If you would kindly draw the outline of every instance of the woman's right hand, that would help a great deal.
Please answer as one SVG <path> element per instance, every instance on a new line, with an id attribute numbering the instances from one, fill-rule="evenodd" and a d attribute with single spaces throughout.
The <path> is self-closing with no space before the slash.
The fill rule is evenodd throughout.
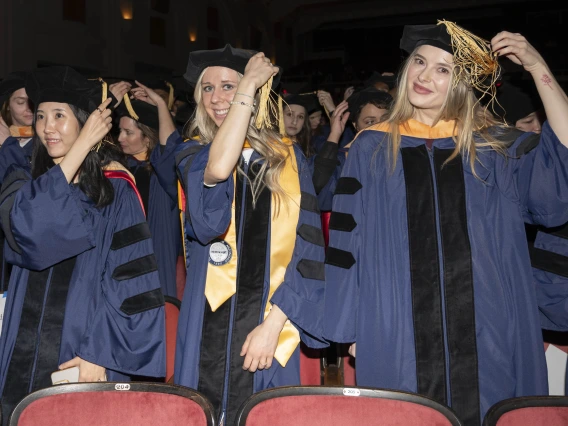
<path id="1" fill-rule="evenodd" d="M 250 58 L 245 69 L 243 79 L 254 85 L 256 91 L 265 84 L 268 80 L 279 72 L 279 68 L 273 65 L 270 60 L 261 51 Z"/>
<path id="2" fill-rule="evenodd" d="M 112 110 L 108 108 L 112 100 L 110 97 L 98 106 L 96 110 L 92 112 L 81 130 L 78 139 L 84 144 L 86 144 L 89 149 L 93 147 L 105 137 L 112 127 L 112 118 L 111 116 Z"/>
<path id="3" fill-rule="evenodd" d="M 346 124 L 350 114 L 347 110 L 349 106 L 347 101 L 342 101 L 335 109 L 331 115 L 331 121 L 330 125 L 331 129 L 328 139 L 329 143 L 330 142 L 338 143 L 345 129 Z"/>
<path id="4" fill-rule="evenodd" d="M 356 343 L 354 343 L 349 347 L 348 352 L 351 356 L 356 357 Z"/>

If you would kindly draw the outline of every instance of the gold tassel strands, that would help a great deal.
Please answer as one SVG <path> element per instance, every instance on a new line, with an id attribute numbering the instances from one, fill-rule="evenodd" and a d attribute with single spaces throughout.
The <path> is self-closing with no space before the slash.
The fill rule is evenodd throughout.
<path id="1" fill-rule="evenodd" d="M 107 100 L 108 98 L 108 85 L 100 76 L 97 80 L 101 83 L 102 87 L 102 99 L 101 103 Z M 98 152 L 103 143 L 112 143 L 108 135 L 109 134 L 105 135 L 103 139 L 90 149 L 93 151 Z"/>
<path id="2" fill-rule="evenodd" d="M 169 88 L 168 105 L 168 109 L 171 110 L 174 104 L 175 99 L 174 98 L 174 88 L 172 84 L 170 82 L 166 81 L 165 82 L 165 83 Z"/>
<path id="3" fill-rule="evenodd" d="M 123 98 L 123 101 L 126 108 L 131 118 L 137 121 L 139 120 L 139 117 L 134 110 L 130 101 L 128 94 L 125 94 Z"/>
<path id="4" fill-rule="evenodd" d="M 468 85 L 481 93 L 480 99 L 486 96 L 490 97 L 489 103 L 494 102 L 496 95 L 496 83 L 500 75 L 500 67 L 497 59 L 497 55 L 492 52 L 490 42 L 471 33 L 452 22 L 444 20 L 439 20 L 437 25 L 445 25 L 447 31 L 451 38 L 456 79 L 454 83 L 454 87 L 460 79 Z"/>
<path id="5" fill-rule="evenodd" d="M 281 136 L 286 136 L 286 132 L 285 127 L 283 109 L 283 100 L 282 96 L 278 95 L 278 112 L 279 128 L 279 132 Z"/>
<path id="6" fill-rule="evenodd" d="M 261 87 L 260 92 L 260 96 L 256 118 L 255 123 L 257 129 L 261 129 L 263 127 L 268 128 L 272 128 L 272 125 L 270 117 L 271 109 L 274 109 L 274 105 L 270 101 L 270 97 L 271 89 L 273 81 L 273 77 L 269 77 L 271 78 Z"/>

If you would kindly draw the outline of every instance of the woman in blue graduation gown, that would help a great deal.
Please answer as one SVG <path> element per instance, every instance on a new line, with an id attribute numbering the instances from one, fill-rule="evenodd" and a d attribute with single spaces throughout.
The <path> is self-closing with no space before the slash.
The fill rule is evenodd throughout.
<path id="1" fill-rule="evenodd" d="M 0 221 L 6 236 L 6 258 L 13 266 L 0 342 L 0 392 L 4 423 L 16 404 L 28 393 L 51 385 L 50 374 L 59 369 L 79 367 L 79 381 L 128 380 L 128 375 L 163 376 L 165 371 L 165 326 L 163 302 L 150 235 L 133 179 L 117 159 L 121 155 L 116 146 L 102 140 L 111 127 L 109 104 L 112 98 L 100 103 L 103 96 L 101 83 L 90 81 L 68 67 L 51 67 L 34 71 L 26 82 L 26 89 L 37 106 L 35 117 L 34 158 L 31 175 L 17 167 L 5 179 L 1 196 Z"/>
<path id="2" fill-rule="evenodd" d="M 237 410 L 244 400 L 254 392 L 276 386 L 299 384 L 299 338 L 314 346 L 326 346 L 320 341 L 323 294 L 323 239 L 316 200 L 307 163 L 299 147 L 270 128 L 265 121 L 257 120 L 266 105 L 260 105 L 258 89 L 269 90 L 272 77 L 278 79 L 278 71 L 262 53 L 254 54 L 228 45 L 222 50 L 191 52 L 185 78 L 194 86 L 197 106 L 195 117 L 188 129 L 190 140 L 185 144 L 177 133 L 171 134 L 163 150 L 154 150 L 152 162 L 161 182 L 175 197 L 175 160 L 186 198 L 186 232 L 188 239 L 188 265 L 187 280 L 179 322 L 174 382 L 201 390 L 213 402 L 221 421 L 232 425 Z"/>
<path id="3" fill-rule="evenodd" d="M 120 131 L 118 140 L 124 153 L 128 155 L 128 168 L 134 176 L 143 201 L 154 245 L 154 252 L 157 260 L 161 286 L 165 295 L 177 298 L 176 279 L 176 270 L 178 258 L 182 250 L 181 228 L 177 200 L 172 200 L 160 185 L 151 165 L 149 159 L 152 150 L 158 145 L 159 129 L 158 109 L 154 106 L 140 100 L 124 101 L 120 108 Z"/>
<path id="4" fill-rule="evenodd" d="M 451 406 L 466 425 L 479 425 L 489 407 L 500 400 L 515 396 L 547 394 L 546 370 L 537 297 L 533 280 L 523 222 L 552 226 L 566 223 L 568 212 L 568 131 L 565 126 L 568 109 L 567 99 L 540 55 L 521 35 L 501 32 L 488 45 L 446 21 L 438 25 L 406 27 L 400 46 L 411 54 L 401 73 L 398 98 L 385 121 L 361 132 L 353 143 L 335 193 L 330 228 L 330 246 L 327 252 L 324 336 L 335 341 L 356 343 L 358 385 L 414 391 Z M 472 89 L 490 94 L 499 69 L 491 50 L 522 65 L 531 73 L 549 116 L 540 135 L 528 134 L 497 124 L 488 111 L 481 107 Z M 557 328 L 568 329 L 568 314 L 553 318 Z M 462 40 L 477 49 L 461 50 Z"/>

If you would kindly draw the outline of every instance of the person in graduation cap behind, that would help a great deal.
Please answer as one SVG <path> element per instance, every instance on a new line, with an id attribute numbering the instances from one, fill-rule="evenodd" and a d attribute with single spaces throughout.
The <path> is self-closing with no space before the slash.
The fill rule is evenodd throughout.
<path id="1" fill-rule="evenodd" d="M 30 141 L 33 134 L 31 127 L 33 120 L 33 114 L 25 88 L 25 84 L 26 72 L 13 72 L 0 82 L 0 145 L 3 147 L 0 150 L 0 183 L 1 183 L 9 166 L 15 163 L 29 169 L 29 165 L 31 160 L 32 148 Z"/>
<path id="2" fill-rule="evenodd" d="M 154 150 L 151 160 L 160 181 L 170 193 L 175 192 L 176 164 L 186 199 L 186 233 L 188 240 L 188 259 L 187 280 L 179 321 L 174 383 L 197 389 L 205 394 L 217 410 L 220 423 L 233 424 L 237 409 L 252 393 L 275 386 L 299 384 L 299 338 L 311 346 L 326 347 L 321 338 L 324 245 L 316 199 L 307 162 L 298 145 L 280 135 L 285 131 L 271 124 L 259 90 L 266 95 L 279 78 L 279 71 L 264 54 L 226 46 L 222 49 L 191 52 L 184 77 L 195 89 L 196 112 L 194 120 L 187 126 L 186 143 L 176 131 L 167 139 L 163 150 Z M 158 103 L 162 120 L 164 105 L 150 90 L 145 95 Z"/>
<path id="3" fill-rule="evenodd" d="M 156 257 L 162 290 L 165 295 L 178 298 L 177 282 L 176 273 L 178 258 L 182 252 L 181 229 L 177 201 L 171 199 L 159 183 L 149 160 L 152 152 L 159 144 L 159 125 L 158 110 L 156 106 L 136 99 L 131 100 L 126 98 L 119 108 L 120 119 L 118 141 L 123 151 L 127 156 L 127 164 L 128 168 L 135 178 L 137 187 L 140 192 L 145 209 L 154 245 L 154 252 Z"/>
<path id="4" fill-rule="evenodd" d="M 357 357 L 357 385 L 404 390 L 420 393 L 452 407 L 466 425 L 479 425 L 490 406 L 503 399 L 519 396 L 548 394 L 539 309 L 545 301 L 536 298 L 524 228 L 524 221 L 553 227 L 568 220 L 568 155 L 567 98 L 538 52 L 520 35 L 502 31 L 487 43 L 450 22 L 440 21 L 438 25 L 405 26 L 400 48 L 411 53 L 401 72 L 398 97 L 384 121 L 359 133 L 352 146 L 336 189 L 330 226 L 330 244 L 327 251 L 324 336 L 333 341 L 354 343 L 350 351 Z M 548 116 L 540 135 L 525 133 L 500 125 L 478 101 L 473 90 L 490 95 L 499 72 L 498 57 L 505 57 L 522 66 L 532 75 Z M 568 315 L 564 304 L 547 304 L 557 328 L 568 330 Z"/>
<path id="5" fill-rule="evenodd" d="M 314 170 L 313 181 L 321 210 L 325 212 L 331 211 L 333 196 L 352 142 L 350 142 L 343 148 L 339 148 L 339 143 L 344 133 L 347 122 L 351 122 L 356 131 L 361 131 L 381 121 L 391 106 L 393 99 L 386 91 L 377 89 L 371 86 L 353 93 L 347 100 L 340 103 L 331 116 L 331 131 L 327 141 L 314 159 Z"/>
<path id="6" fill-rule="evenodd" d="M 129 375 L 163 377 L 165 373 L 165 323 L 163 301 L 150 234 L 142 206 L 131 175 L 118 161 L 122 155 L 115 145 L 104 140 L 111 126 L 110 96 L 105 101 L 106 87 L 98 81 L 90 81 L 69 67 L 49 67 L 33 71 L 26 80 L 26 91 L 36 106 L 34 122 L 34 151 L 30 176 L 23 168 L 14 167 L 4 181 L 1 196 L 0 221 L 6 236 L 6 258 L 13 266 L 0 340 L 0 392 L 3 422 L 7 422 L 12 409 L 28 393 L 51 385 L 50 374 L 59 369 L 79 367 L 79 381 L 128 380 Z"/>
<path id="7" fill-rule="evenodd" d="M 307 159 L 313 155 L 310 140 L 309 113 L 312 103 L 309 95 L 298 95 L 290 94 L 285 97 L 284 114 L 283 116 L 286 134 L 289 138 L 300 146 Z"/>

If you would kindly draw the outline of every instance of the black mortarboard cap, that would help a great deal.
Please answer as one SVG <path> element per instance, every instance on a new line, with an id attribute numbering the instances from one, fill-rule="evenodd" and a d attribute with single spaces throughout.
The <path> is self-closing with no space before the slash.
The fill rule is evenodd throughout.
<path id="1" fill-rule="evenodd" d="M 190 53 L 187 68 L 184 77 L 189 84 L 195 86 L 201 74 L 207 67 L 216 66 L 229 68 L 243 74 L 250 58 L 259 52 L 248 50 L 234 48 L 228 43 L 224 48 L 220 49 L 195 51 Z M 280 72 L 273 78 L 273 87 L 277 87 L 282 71 L 280 68 Z"/>
<path id="2" fill-rule="evenodd" d="M 95 80 L 89 80 L 81 74 L 70 67 L 62 66 L 54 66 L 52 67 L 40 68 L 29 73 L 26 80 L 25 86 L 28 96 L 36 106 L 43 102 L 58 102 L 71 104 L 87 112 L 91 113 L 102 103 L 103 95 L 103 85 L 101 81 Z M 108 97 L 113 96 L 108 91 Z M 110 108 L 116 102 L 111 102 Z"/>
<path id="3" fill-rule="evenodd" d="M 382 75 L 374 70 L 372 74 L 364 83 L 364 87 L 369 87 L 373 85 L 377 82 L 382 82 L 388 85 L 389 89 L 390 90 L 396 87 L 397 83 L 397 75 Z"/>
<path id="4" fill-rule="evenodd" d="M 447 30 L 445 25 L 406 25 L 404 28 L 402 37 L 400 41 L 400 48 L 406 52 L 411 53 L 418 47 L 424 45 L 430 45 L 441 49 L 453 54 L 451 37 Z"/>
<path id="5" fill-rule="evenodd" d="M 291 105 L 299 105 L 303 106 L 306 110 L 307 116 L 313 113 L 321 110 L 321 106 L 316 95 L 309 93 L 307 94 L 289 94 L 283 98 L 286 104 Z"/>
<path id="6" fill-rule="evenodd" d="M 14 92 L 20 89 L 25 87 L 25 83 L 27 74 L 28 73 L 24 72 L 17 71 L 10 74 L 3 79 L 0 83 L 0 107 L 7 101 Z"/>
<path id="7" fill-rule="evenodd" d="M 126 100 L 123 100 L 117 109 L 117 114 L 121 117 L 125 116 L 130 118 L 157 131 L 159 130 L 159 119 L 157 107 L 146 102 L 135 99 L 129 99 L 130 107 L 129 109 L 126 103 Z"/>
<path id="8" fill-rule="evenodd" d="M 354 93 L 349 97 L 347 101 L 349 105 L 348 111 L 350 112 L 350 119 L 354 119 L 356 115 L 360 110 L 363 106 L 374 100 L 382 104 L 389 105 L 391 104 L 393 100 L 392 96 L 388 93 L 383 91 L 378 90 L 373 87 L 368 87 L 366 88 Z"/>
<path id="9" fill-rule="evenodd" d="M 500 118 L 504 120 L 511 126 L 515 126 L 516 122 L 534 112 L 539 111 L 542 107 L 542 103 L 539 96 L 531 90 L 527 90 L 504 81 L 497 89 L 497 102 L 494 106 L 494 113 Z"/>

